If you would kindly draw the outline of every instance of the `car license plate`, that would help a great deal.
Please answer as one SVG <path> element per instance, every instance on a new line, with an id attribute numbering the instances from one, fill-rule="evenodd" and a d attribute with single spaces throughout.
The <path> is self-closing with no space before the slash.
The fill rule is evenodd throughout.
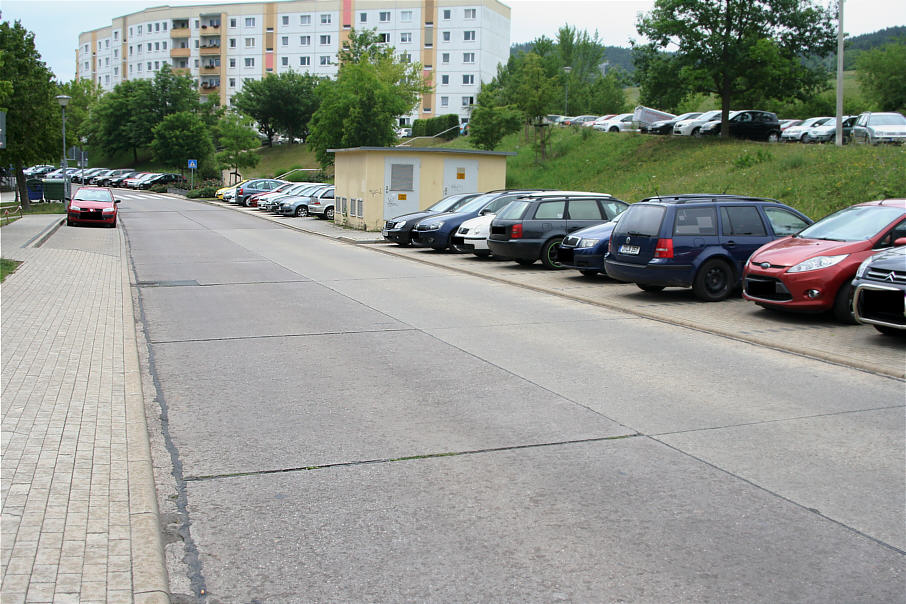
<path id="1" fill-rule="evenodd" d="M 619 250 L 621 254 L 630 255 L 638 255 L 640 251 L 640 246 L 634 245 L 627 245 L 623 244 L 625 245 L 621 245 Z"/>

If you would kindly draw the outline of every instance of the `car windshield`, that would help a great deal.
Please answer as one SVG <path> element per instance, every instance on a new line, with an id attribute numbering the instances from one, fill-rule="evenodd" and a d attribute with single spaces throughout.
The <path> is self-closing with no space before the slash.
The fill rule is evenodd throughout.
<path id="1" fill-rule="evenodd" d="M 899 114 L 872 114 L 869 121 L 870 125 L 876 126 L 879 125 L 906 125 L 906 117 Z"/>
<path id="2" fill-rule="evenodd" d="M 499 195 L 501 194 L 499 193 L 490 193 L 478 196 L 479 197 L 474 198 L 456 210 L 458 212 L 464 213 L 481 210 L 485 205 Z"/>
<path id="3" fill-rule="evenodd" d="M 112 196 L 109 191 L 102 189 L 87 189 L 83 188 L 78 190 L 73 198 L 74 200 L 85 201 L 89 201 L 108 202 L 112 201 Z"/>
<path id="4" fill-rule="evenodd" d="M 861 241 L 869 239 L 877 234 L 895 219 L 904 214 L 904 210 L 898 207 L 880 206 L 856 206 L 839 211 L 822 219 L 799 233 L 795 237 L 841 241 Z"/>
<path id="5" fill-rule="evenodd" d="M 652 237 L 657 236 L 666 208 L 659 205 L 633 205 L 623 212 L 617 227 L 621 234 Z"/>
<path id="6" fill-rule="evenodd" d="M 471 199 L 473 196 L 466 194 L 457 194 L 455 195 L 451 195 L 443 198 L 428 208 L 429 211 L 442 212 L 449 211 L 461 206 Z"/>

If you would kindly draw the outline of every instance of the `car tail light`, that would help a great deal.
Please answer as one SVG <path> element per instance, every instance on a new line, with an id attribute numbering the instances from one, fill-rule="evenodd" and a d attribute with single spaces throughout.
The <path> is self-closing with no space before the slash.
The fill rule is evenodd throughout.
<path id="1" fill-rule="evenodd" d="M 654 255 L 655 258 L 674 258 L 673 243 L 672 239 L 659 239 L 657 242 Z"/>
<path id="2" fill-rule="evenodd" d="M 522 238 L 523 234 L 523 228 L 522 224 L 515 224 L 511 226 L 511 231 L 510 238 L 517 239 Z"/>

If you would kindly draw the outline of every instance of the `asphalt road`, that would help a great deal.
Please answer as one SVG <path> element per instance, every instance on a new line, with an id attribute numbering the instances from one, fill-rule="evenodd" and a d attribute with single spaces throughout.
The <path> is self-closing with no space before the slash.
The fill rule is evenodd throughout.
<path id="1" fill-rule="evenodd" d="M 161 506 L 170 537 L 168 552 L 173 599 L 219 602 L 586 601 L 901 602 L 906 589 L 905 382 L 468 275 L 304 233 L 227 210 L 164 197 L 123 195 L 120 219 L 133 261 L 136 307 L 144 334 L 143 359 Z"/>

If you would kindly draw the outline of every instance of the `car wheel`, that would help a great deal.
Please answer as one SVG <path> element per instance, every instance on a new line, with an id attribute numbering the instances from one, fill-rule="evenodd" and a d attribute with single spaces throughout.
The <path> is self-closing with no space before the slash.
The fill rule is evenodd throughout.
<path id="1" fill-rule="evenodd" d="M 700 128 L 696 128 L 695 127 L 691 133 L 691 136 L 696 137 L 701 137 L 702 135 Z"/>
<path id="2" fill-rule="evenodd" d="M 397 242 L 398 247 L 409 247 L 411 244 L 411 239 L 412 238 L 406 237 Z"/>
<path id="3" fill-rule="evenodd" d="M 876 330 L 882 334 L 889 336 L 906 336 L 906 331 L 887 326 L 881 325 L 872 325 Z"/>
<path id="4" fill-rule="evenodd" d="M 611 127 L 609 131 L 610 132 L 618 132 L 620 131 L 618 127 Z"/>
<path id="5" fill-rule="evenodd" d="M 294 213 L 294 216 L 299 217 L 305 217 L 309 215 L 308 209 L 307 206 L 301 205 L 297 207 Z"/>
<path id="6" fill-rule="evenodd" d="M 593 278 L 597 276 L 598 275 L 598 271 L 594 270 L 580 270 L 581 275 L 584 277 L 589 278 Z"/>
<path id="7" fill-rule="evenodd" d="M 841 286 L 836 295 L 834 300 L 833 311 L 834 318 L 838 321 L 845 324 L 855 324 L 856 322 L 853 311 L 853 304 L 854 288 L 849 280 Z"/>
<path id="8" fill-rule="evenodd" d="M 776 143 L 780 140 L 780 136 L 779 133 L 775 132 L 770 132 L 767 139 L 769 143 Z"/>
<path id="9" fill-rule="evenodd" d="M 547 242 L 542 248 L 541 257 L 542 264 L 549 269 L 563 269 L 563 265 L 559 261 L 557 257 L 562 238 L 554 238 Z"/>
<path id="10" fill-rule="evenodd" d="M 664 288 L 664 286 L 654 285 L 649 285 L 645 284 L 637 283 L 637 287 L 646 292 L 653 293 L 661 292 Z"/>
<path id="11" fill-rule="evenodd" d="M 324 219 L 333 221 L 334 217 L 334 208 L 330 207 L 328 207 L 323 214 Z"/>
<path id="12" fill-rule="evenodd" d="M 519 258 L 514 260 L 519 264 L 523 266 L 529 266 L 534 264 L 536 260 L 532 259 L 523 258 Z"/>
<path id="13" fill-rule="evenodd" d="M 66 222 L 66 226 L 73 226 L 73 221 L 69 219 L 67 219 Z"/>
<path id="14" fill-rule="evenodd" d="M 724 260 L 712 259 L 705 262 L 698 271 L 693 282 L 693 292 L 700 300 L 711 302 L 719 301 L 728 297 L 732 289 L 733 270 Z"/>

